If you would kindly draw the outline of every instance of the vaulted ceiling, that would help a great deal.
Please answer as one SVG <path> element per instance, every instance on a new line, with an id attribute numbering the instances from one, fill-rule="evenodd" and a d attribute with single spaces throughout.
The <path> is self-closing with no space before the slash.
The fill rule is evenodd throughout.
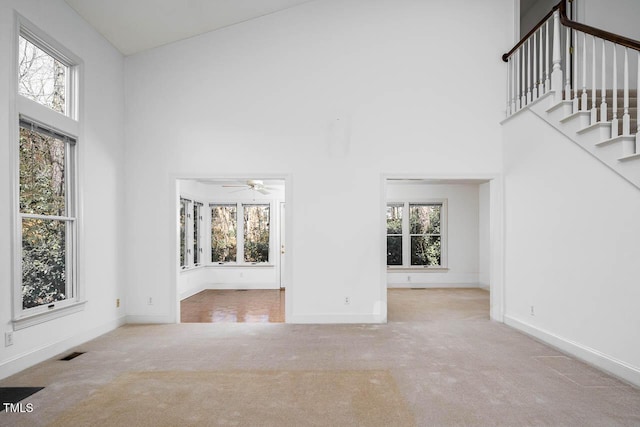
<path id="1" fill-rule="evenodd" d="M 64 0 L 121 52 L 125 55 L 129 55 L 253 19 L 315 0 L 107 0 Z"/>

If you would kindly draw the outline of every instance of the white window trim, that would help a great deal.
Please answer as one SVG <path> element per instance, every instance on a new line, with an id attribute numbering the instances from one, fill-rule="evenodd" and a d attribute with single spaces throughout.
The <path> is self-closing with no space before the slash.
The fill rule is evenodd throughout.
<path id="1" fill-rule="evenodd" d="M 204 212 L 204 203 L 197 200 L 192 201 L 192 208 L 191 210 L 193 213 L 191 239 L 192 239 L 191 246 L 194 250 L 192 262 L 192 267 L 195 268 L 201 267 L 204 263 L 203 238 Z M 198 256 L 200 262 L 195 263 L 196 253 Z M 197 236 L 195 233 L 196 222 L 198 224 L 197 231 Z M 195 208 L 199 207 L 197 218 Z"/>
<path id="2" fill-rule="evenodd" d="M 203 263 L 208 267 L 240 267 L 244 268 L 267 267 L 275 267 L 274 256 L 274 234 L 272 225 L 274 216 L 274 200 L 249 200 L 219 201 L 211 201 L 206 205 L 208 206 L 209 218 L 207 229 L 209 238 L 208 245 L 210 248 L 211 234 L 211 217 L 210 219 L 211 206 L 217 206 L 232 205 L 236 206 L 236 225 L 237 243 L 236 261 L 226 262 L 216 262 L 212 261 L 210 251 L 206 263 Z M 269 262 L 244 262 L 244 205 L 269 205 Z"/>
<path id="3" fill-rule="evenodd" d="M 193 201 L 186 197 L 180 196 L 180 209 L 182 209 L 182 203 L 185 202 L 185 220 L 184 225 L 185 231 L 184 241 L 181 239 L 179 247 L 181 248 L 184 243 L 184 264 L 180 264 L 181 270 L 185 270 L 189 269 L 192 265 L 192 256 L 191 251 L 192 245 L 190 246 L 191 243 L 190 234 L 192 231 L 191 219 L 192 209 L 192 205 Z"/>
<path id="4" fill-rule="evenodd" d="M 199 198 L 184 194 L 179 196 L 178 222 L 180 218 L 180 206 L 183 200 L 186 202 L 185 238 L 185 265 L 180 265 L 179 260 L 180 253 L 178 252 L 178 266 L 180 271 L 190 271 L 205 267 L 206 254 L 204 250 L 203 241 L 205 221 L 204 214 L 206 204 L 197 199 Z M 199 242 L 200 261 L 197 265 L 195 262 L 194 245 L 194 223 L 196 220 L 200 221 L 198 234 Z M 201 206 L 200 219 L 194 218 L 194 207 L 197 203 Z M 179 237 L 178 245 L 179 252 L 182 243 Z M 178 237 L 180 236 L 178 229 Z"/>
<path id="5" fill-rule="evenodd" d="M 448 199 L 444 198 L 438 198 L 434 199 L 420 199 L 398 200 L 390 200 L 386 202 L 385 208 L 390 205 L 394 205 L 403 206 L 402 231 L 402 242 L 403 246 L 402 253 L 402 258 L 403 264 L 395 266 L 387 266 L 388 271 L 418 271 L 441 272 L 449 270 L 448 265 Z M 409 209 L 410 205 L 420 205 L 423 204 L 442 204 L 441 213 L 441 265 L 437 266 L 421 266 L 411 265 L 411 251 L 410 236 L 411 238 L 409 223 L 410 218 Z"/>
<path id="6" fill-rule="evenodd" d="M 82 248 L 83 244 L 82 195 L 82 175 L 83 155 L 82 144 L 83 128 L 81 120 L 81 113 L 83 64 L 82 60 L 19 14 L 15 13 L 12 45 L 11 114 L 13 118 L 9 127 L 10 153 L 11 191 L 13 235 L 11 251 L 12 255 L 12 322 L 14 330 L 26 328 L 83 310 L 86 301 L 85 296 Z M 73 184 L 72 200 L 75 220 L 71 265 L 73 297 L 62 301 L 27 309 L 22 308 L 22 215 L 19 211 L 19 151 L 18 147 L 20 123 L 21 118 L 74 138 L 76 142 L 74 149 L 72 175 L 67 177 Z M 62 114 L 18 94 L 18 46 L 20 35 L 68 66 L 66 102 L 67 115 Z"/>

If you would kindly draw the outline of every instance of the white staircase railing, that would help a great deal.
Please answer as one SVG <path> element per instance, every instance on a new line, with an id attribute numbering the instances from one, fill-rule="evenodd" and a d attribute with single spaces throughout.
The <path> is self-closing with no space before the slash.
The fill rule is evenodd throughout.
<path id="1" fill-rule="evenodd" d="M 576 114 L 585 116 L 589 126 L 604 122 L 611 125 L 610 135 L 612 139 L 623 137 L 623 156 L 640 155 L 640 136 L 638 100 L 638 90 L 640 86 L 640 42 L 570 20 L 566 14 L 566 2 L 562 0 L 509 52 L 501 57 L 507 64 L 507 85 L 506 116 L 511 116 L 548 93 L 553 91 L 553 104 L 564 104 L 568 115 Z"/>

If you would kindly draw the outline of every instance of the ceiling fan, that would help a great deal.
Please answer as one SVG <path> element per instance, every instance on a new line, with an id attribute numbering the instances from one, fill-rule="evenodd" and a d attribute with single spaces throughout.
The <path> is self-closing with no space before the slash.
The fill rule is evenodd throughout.
<path id="1" fill-rule="evenodd" d="M 243 190 L 239 190 L 237 191 L 249 190 L 253 190 L 265 195 L 271 194 L 269 190 L 274 190 L 276 187 L 271 187 L 265 186 L 263 180 L 256 180 L 252 179 L 247 181 L 243 184 L 233 185 L 223 185 L 223 187 L 231 188 L 236 187 L 243 188 Z"/>

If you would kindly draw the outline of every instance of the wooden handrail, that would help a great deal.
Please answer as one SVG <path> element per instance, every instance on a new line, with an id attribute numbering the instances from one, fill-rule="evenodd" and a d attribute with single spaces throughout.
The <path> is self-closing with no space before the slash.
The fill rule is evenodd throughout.
<path id="1" fill-rule="evenodd" d="M 633 49 L 640 52 L 640 41 L 629 38 L 584 24 L 573 21 L 568 18 L 566 14 L 566 4 L 565 0 L 561 0 L 558 4 L 554 6 L 550 12 L 530 31 L 508 52 L 501 57 L 504 62 L 508 62 L 508 58 L 530 38 L 553 14 L 557 10 L 559 11 L 560 21 L 564 26 L 574 29 L 611 42 L 617 44 Z"/>
<path id="2" fill-rule="evenodd" d="M 558 4 L 554 6 L 550 12 L 541 19 L 539 23 L 524 36 L 520 40 L 510 51 L 502 55 L 502 59 L 504 62 L 508 62 L 508 58 L 530 38 L 539 28 L 543 26 L 546 21 L 552 16 L 555 11 L 561 7 L 560 5 L 564 3 L 565 0 L 561 0 Z"/>

